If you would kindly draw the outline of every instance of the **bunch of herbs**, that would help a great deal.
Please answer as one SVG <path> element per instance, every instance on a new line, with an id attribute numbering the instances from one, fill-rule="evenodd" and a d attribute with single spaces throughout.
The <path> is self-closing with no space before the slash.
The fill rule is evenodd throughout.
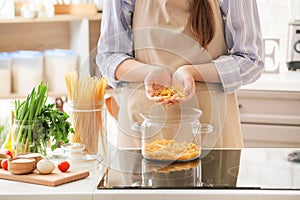
<path id="1" fill-rule="evenodd" d="M 46 150 L 51 142 L 51 149 L 54 150 L 57 148 L 60 143 L 68 143 L 68 134 L 73 131 L 70 123 L 68 120 L 69 116 L 66 113 L 56 109 L 54 104 L 47 104 L 48 90 L 47 85 L 41 82 L 37 88 L 33 88 L 32 91 L 22 103 L 19 99 L 15 101 L 15 123 L 16 125 L 14 133 L 15 143 L 20 145 L 15 147 L 18 153 L 37 152 L 46 155 Z"/>

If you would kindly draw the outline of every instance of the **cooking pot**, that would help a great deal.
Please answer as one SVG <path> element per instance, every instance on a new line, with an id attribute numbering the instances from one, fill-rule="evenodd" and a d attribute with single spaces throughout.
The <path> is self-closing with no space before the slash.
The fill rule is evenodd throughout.
<path id="1" fill-rule="evenodd" d="M 161 162 L 156 162 L 150 161 L 146 159 L 142 159 L 142 182 L 143 186 L 148 187 L 156 188 L 161 187 L 169 187 L 173 188 L 184 187 L 193 187 L 201 185 L 201 160 L 197 159 L 189 162 L 175 162 L 171 163 Z"/>
<path id="2" fill-rule="evenodd" d="M 200 156 L 201 152 L 201 134 L 211 133 L 214 127 L 210 124 L 201 124 L 199 120 L 202 114 L 201 110 L 194 108 L 187 107 L 173 106 L 170 108 L 162 106 L 153 106 L 148 113 L 141 113 L 143 120 L 141 125 L 142 143 L 142 153 L 143 157 L 150 160 L 167 161 L 176 161 L 181 162 L 194 160 Z"/>

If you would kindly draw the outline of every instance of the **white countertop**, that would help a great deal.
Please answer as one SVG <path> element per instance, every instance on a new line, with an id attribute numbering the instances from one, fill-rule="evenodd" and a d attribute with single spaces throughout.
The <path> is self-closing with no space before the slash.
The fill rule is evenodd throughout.
<path id="1" fill-rule="evenodd" d="M 251 84 L 244 86 L 241 87 L 241 90 L 255 90 L 276 91 L 283 91 L 300 92 L 300 71 L 285 71 L 287 72 L 273 73 L 265 73 L 255 82 Z"/>
<path id="2" fill-rule="evenodd" d="M 245 189 L 180 189 L 176 190 L 162 189 L 106 189 L 98 190 L 97 185 L 103 173 L 103 168 L 100 168 L 90 173 L 90 176 L 84 179 L 77 181 L 54 187 L 31 184 L 5 180 L 0 180 L 0 200 L 51 200 L 55 199 L 72 200 L 94 200 L 117 199 L 143 199 L 148 200 L 171 199 L 175 200 L 188 198 L 190 200 L 207 199 L 211 200 L 216 199 L 224 199 L 237 200 L 241 199 L 246 200 L 260 199 L 262 198 L 266 200 L 271 199 L 275 199 L 296 200 L 300 199 L 300 190 L 267 190 Z M 266 162 L 271 162 L 275 160 L 284 160 L 285 164 L 278 166 L 282 170 L 278 173 L 286 172 L 283 170 L 289 170 L 290 175 L 286 177 L 286 180 L 282 179 L 282 181 L 290 180 L 292 171 L 300 169 L 300 163 L 286 163 L 286 154 L 294 149 L 266 149 L 262 151 L 257 149 L 259 155 L 258 156 L 266 158 Z M 247 149 L 242 150 L 241 160 L 246 158 L 250 165 L 239 166 L 243 169 L 248 168 L 243 172 L 251 171 L 255 165 L 251 166 L 251 162 L 255 162 L 255 158 L 253 156 L 249 159 Z M 262 168 L 261 173 L 267 173 L 269 169 L 265 168 Z M 238 180 L 238 184 L 243 184 L 242 180 Z M 247 174 L 240 174 L 241 177 L 246 176 Z M 295 181 L 300 181 L 296 176 Z"/>
<path id="3" fill-rule="evenodd" d="M 135 199 L 152 200 L 170 200 L 168 199 L 177 200 L 187 199 L 190 200 L 221 200 L 219 199 L 226 200 L 254 200 L 260 199 L 269 200 L 274 199 L 295 200 L 299 200 L 300 196 L 300 191 L 291 191 L 269 190 L 265 190 L 261 191 L 257 190 L 218 190 L 215 189 L 211 190 L 193 190 L 190 189 L 186 190 L 126 190 L 107 190 L 98 192 L 94 194 L 94 200 L 103 200 L 114 199 L 131 200 Z"/>
<path id="4" fill-rule="evenodd" d="M 25 183 L 0 179 L 0 199 L 3 200 L 51 200 L 55 199 L 68 200 L 92 200 L 93 193 L 96 189 L 100 176 L 102 172 L 102 168 L 97 170 L 91 171 L 88 177 L 78 181 L 76 181 L 58 186 L 54 187 Z"/>

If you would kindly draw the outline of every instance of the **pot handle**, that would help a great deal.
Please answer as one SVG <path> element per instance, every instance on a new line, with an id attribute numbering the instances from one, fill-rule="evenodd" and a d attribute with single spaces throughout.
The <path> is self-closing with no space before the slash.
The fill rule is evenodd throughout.
<path id="1" fill-rule="evenodd" d="M 212 133 L 213 131 L 213 126 L 210 124 L 200 124 L 199 123 L 198 128 L 197 134 L 203 134 Z"/>
<path id="2" fill-rule="evenodd" d="M 198 128 L 197 134 L 201 134 L 206 133 L 204 134 L 211 133 L 213 132 L 213 126 L 210 124 L 199 124 L 197 128 Z M 140 121 L 138 122 L 131 123 L 131 130 L 135 131 L 139 131 L 139 133 L 142 129 L 142 123 L 144 123 Z"/>

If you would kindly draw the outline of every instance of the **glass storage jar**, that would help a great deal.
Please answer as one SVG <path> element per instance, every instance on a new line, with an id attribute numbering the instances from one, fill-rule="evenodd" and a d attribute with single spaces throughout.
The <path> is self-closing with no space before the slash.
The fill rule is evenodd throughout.
<path id="1" fill-rule="evenodd" d="M 16 51 L 12 53 L 12 89 L 13 93 L 15 93 L 23 95 L 27 95 L 32 89 L 34 87 L 40 83 L 43 79 L 43 54 L 39 51 L 19 50 L 21 51 Z"/>
<path id="2" fill-rule="evenodd" d="M 11 92 L 11 55 L 8 53 L 4 52 L 0 52 L 0 97 L 7 97 Z"/>
<path id="3" fill-rule="evenodd" d="M 47 135 L 46 130 L 43 125 L 41 121 L 37 120 L 35 121 L 17 120 L 15 119 L 13 123 L 12 138 L 12 142 L 14 154 L 14 156 L 16 156 L 29 153 L 42 153 L 40 154 L 46 155 L 47 145 L 48 144 L 44 142 L 46 139 Z"/>
<path id="4" fill-rule="evenodd" d="M 70 138 L 71 143 L 64 146 L 65 149 L 68 153 L 69 159 L 75 162 L 91 161 L 91 158 L 96 161 L 101 162 L 106 158 L 106 110 L 104 106 L 104 101 L 86 102 L 68 101 L 65 111 L 69 113 L 72 126 L 74 130 L 74 134 Z"/>
<path id="5" fill-rule="evenodd" d="M 49 85 L 49 90 L 53 92 L 64 94 L 68 93 L 67 92 L 67 89 L 65 85 L 65 80 L 64 76 L 69 72 L 76 71 L 78 67 L 78 57 L 75 51 L 68 49 L 50 49 L 44 51 L 45 68 L 45 78 Z"/>

